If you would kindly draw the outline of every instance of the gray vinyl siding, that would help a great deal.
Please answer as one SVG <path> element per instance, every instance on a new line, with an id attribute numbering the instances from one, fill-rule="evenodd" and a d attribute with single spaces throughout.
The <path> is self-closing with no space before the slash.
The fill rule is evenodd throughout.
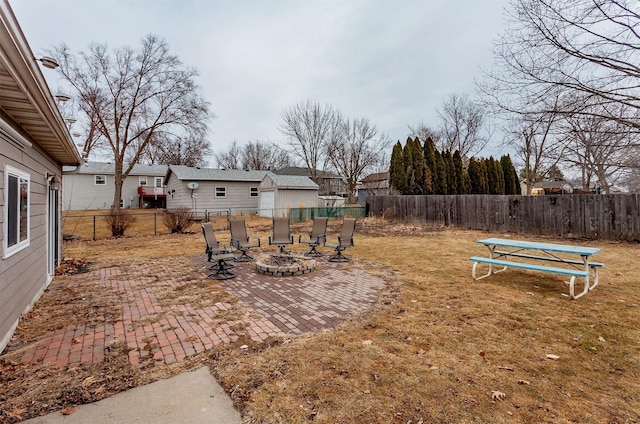
<path id="1" fill-rule="evenodd" d="M 0 309 L 0 352 L 4 348 L 20 317 L 28 310 L 50 281 L 50 277 L 47 273 L 47 201 L 48 189 L 46 179 L 47 173 L 62 176 L 61 167 L 57 164 L 42 150 L 35 144 L 31 147 L 19 148 L 0 137 L 0 240 L 4 239 L 4 188 L 5 166 L 9 165 L 29 175 L 30 185 L 29 203 L 30 224 L 29 246 L 6 258 L 0 258 L 0 298 L 2 302 Z M 60 233 L 58 246 L 63 246 Z M 58 257 L 62 256 L 60 251 Z"/>
<path id="2" fill-rule="evenodd" d="M 231 209 L 241 210 L 244 212 L 255 212 L 258 207 L 258 197 L 250 197 L 250 187 L 258 187 L 260 182 L 238 181 L 196 181 L 200 186 L 193 192 L 198 195 L 194 202 L 191 196 L 192 191 L 187 186 L 190 180 L 181 180 L 171 176 L 167 182 L 167 209 L 173 209 L 179 207 L 187 207 L 201 211 L 206 210 L 210 212 L 221 211 L 225 211 Z M 223 198 L 215 197 L 215 187 L 226 187 L 226 196 Z"/>
<path id="3" fill-rule="evenodd" d="M 63 198 L 63 210 L 95 210 L 110 209 L 113 203 L 115 190 L 114 183 L 114 175 L 104 174 L 96 174 L 106 176 L 106 185 L 95 185 L 95 174 L 75 174 L 69 173 L 63 175 L 63 182 L 62 186 Z M 122 196 L 125 208 L 139 208 L 139 203 L 138 187 L 139 185 L 139 175 L 131 175 L 123 181 Z M 153 186 L 156 176 L 147 175 L 147 186 Z"/>

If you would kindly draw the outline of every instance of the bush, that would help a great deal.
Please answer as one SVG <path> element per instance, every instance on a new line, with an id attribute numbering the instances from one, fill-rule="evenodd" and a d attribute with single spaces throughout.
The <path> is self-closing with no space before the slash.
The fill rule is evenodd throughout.
<path id="1" fill-rule="evenodd" d="M 162 217 L 163 222 L 165 226 L 169 229 L 171 233 L 184 233 L 185 230 L 190 227 L 191 224 L 195 218 L 195 214 L 190 208 L 186 207 L 179 207 L 171 211 L 167 211 Z"/>
<path id="2" fill-rule="evenodd" d="M 132 226 L 137 219 L 126 211 L 119 209 L 111 209 L 108 215 L 105 216 L 105 220 L 107 224 L 111 231 L 113 237 L 122 237 L 127 229 Z"/>

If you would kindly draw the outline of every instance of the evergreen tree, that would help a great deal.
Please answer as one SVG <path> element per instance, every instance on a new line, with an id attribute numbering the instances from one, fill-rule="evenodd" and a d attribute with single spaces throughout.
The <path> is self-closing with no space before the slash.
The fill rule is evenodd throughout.
<path id="1" fill-rule="evenodd" d="M 515 181 L 515 189 L 513 194 L 520 195 L 522 194 L 521 184 L 520 183 L 520 179 L 515 168 L 515 167 L 512 166 L 512 169 L 513 177 Z"/>
<path id="2" fill-rule="evenodd" d="M 406 189 L 404 194 L 408 194 L 411 195 L 416 194 L 415 191 L 416 184 L 415 181 L 415 175 L 413 167 L 413 157 L 414 151 L 412 145 L 413 143 L 411 138 L 408 138 L 403 149 L 403 153 L 405 169 L 406 177 Z"/>
<path id="3" fill-rule="evenodd" d="M 499 181 L 499 177 L 496 166 L 495 161 L 492 156 L 485 160 L 485 164 L 487 175 L 488 193 L 493 195 L 500 194 Z"/>
<path id="4" fill-rule="evenodd" d="M 468 176 L 465 178 L 466 171 L 464 168 L 461 155 L 457 149 L 452 156 L 454 166 L 456 182 L 457 194 L 469 194 L 469 188 L 467 184 Z"/>
<path id="5" fill-rule="evenodd" d="M 501 165 L 499 161 L 493 159 L 493 163 L 497 177 L 496 184 L 495 182 L 496 188 L 496 194 L 504 195 L 505 193 L 505 188 L 504 173 Z"/>
<path id="6" fill-rule="evenodd" d="M 469 161 L 468 170 L 468 174 L 470 185 L 470 194 L 482 194 L 481 171 L 479 162 L 473 157 Z"/>
<path id="7" fill-rule="evenodd" d="M 506 195 L 518 194 L 519 185 L 511 159 L 509 155 L 503 155 L 500 160 L 500 165 L 501 165 L 504 177 L 504 191 Z"/>
<path id="8" fill-rule="evenodd" d="M 435 145 L 431 137 L 427 137 L 424 143 L 423 150 L 425 161 L 425 189 L 427 194 L 433 194 L 435 189 L 435 184 L 434 180 L 436 177 L 436 167 L 435 152 L 436 150 Z"/>
<path id="9" fill-rule="evenodd" d="M 404 156 L 402 146 L 399 141 L 393 146 L 390 162 L 389 176 L 390 180 L 390 186 L 401 194 L 406 194 L 407 188 L 407 176 L 405 171 Z"/>
<path id="10" fill-rule="evenodd" d="M 422 146 L 420 141 L 417 137 L 412 140 L 409 138 L 406 144 L 411 146 L 411 152 L 413 176 L 413 184 L 410 191 L 417 195 L 421 195 L 425 193 L 425 164 Z"/>
<path id="11" fill-rule="evenodd" d="M 443 159 L 445 162 L 445 166 L 447 178 L 447 190 L 448 194 L 459 194 L 458 189 L 456 173 L 455 166 L 452 155 L 450 150 L 443 153 Z"/>
<path id="12" fill-rule="evenodd" d="M 435 150 L 435 167 L 436 171 L 433 179 L 434 181 L 434 194 L 442 194 L 440 195 L 448 194 L 446 165 L 442 155 L 436 148 Z"/>
<path id="13" fill-rule="evenodd" d="M 488 160 L 486 159 L 482 159 L 478 162 L 479 166 L 480 173 L 479 171 L 480 190 L 479 194 L 489 194 L 489 181 L 488 168 L 487 164 Z"/>

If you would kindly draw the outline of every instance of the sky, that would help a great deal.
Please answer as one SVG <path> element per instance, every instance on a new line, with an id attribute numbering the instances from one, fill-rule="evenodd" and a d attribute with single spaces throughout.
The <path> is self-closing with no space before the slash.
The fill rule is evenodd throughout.
<path id="1" fill-rule="evenodd" d="M 86 50 L 91 42 L 104 43 L 113 48 L 125 46 L 137 48 L 145 34 L 157 34 L 168 42 L 171 53 L 177 55 L 183 63 L 200 71 L 197 82 L 215 117 L 210 122 L 210 142 L 215 153 L 226 150 L 235 139 L 241 144 L 250 141 L 274 142 L 283 145 L 285 140 L 278 128 L 282 111 L 307 100 L 330 105 L 349 118 L 365 118 L 394 141 L 405 141 L 409 133 L 408 126 L 423 123 L 435 127 L 438 122 L 436 110 L 450 94 L 475 93 L 474 80 L 481 77 L 481 68 L 490 68 L 492 61 L 491 46 L 503 28 L 503 16 L 509 0 L 145 0 L 10 0 L 10 4 L 35 55 L 40 56 L 53 46 L 65 43 L 74 51 Z M 53 93 L 61 86 L 57 73 L 43 70 Z M 495 139 L 483 154 L 487 155 L 498 146 Z"/>

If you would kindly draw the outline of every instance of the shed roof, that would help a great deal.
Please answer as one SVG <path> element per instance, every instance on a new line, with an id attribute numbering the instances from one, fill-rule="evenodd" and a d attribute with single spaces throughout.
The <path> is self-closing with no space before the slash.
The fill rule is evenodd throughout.
<path id="1" fill-rule="evenodd" d="M 115 174 L 115 164 L 111 162 L 86 162 L 74 168 L 65 167 L 63 170 L 65 174 L 86 174 L 111 175 Z M 168 165 L 157 165 L 135 164 L 129 175 L 161 176 L 163 177 L 167 174 Z M 128 164 L 124 164 L 125 170 Z"/>
<path id="2" fill-rule="evenodd" d="M 319 189 L 319 186 L 308 177 L 304 176 L 286 175 L 279 175 L 270 173 L 264 178 L 268 177 L 272 179 L 272 180 L 278 188 L 285 188 L 308 189 Z"/>
<path id="3" fill-rule="evenodd" d="M 167 174 L 167 178 L 172 174 L 180 180 L 232 181 L 261 182 L 265 175 L 274 175 L 272 172 L 263 170 L 259 171 L 229 170 L 206 168 L 190 167 L 182 165 L 170 165 Z"/>

